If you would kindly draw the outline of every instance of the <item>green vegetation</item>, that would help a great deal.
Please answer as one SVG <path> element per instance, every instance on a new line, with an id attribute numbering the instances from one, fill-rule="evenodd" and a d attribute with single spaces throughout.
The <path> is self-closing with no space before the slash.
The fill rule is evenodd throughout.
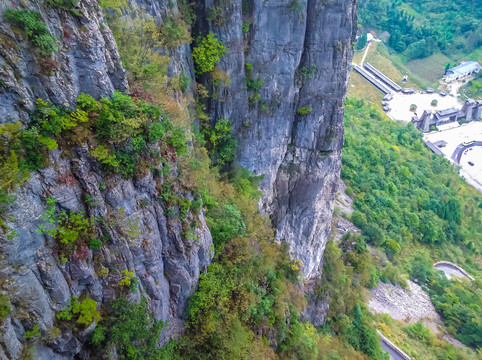
<path id="1" fill-rule="evenodd" d="M 39 325 L 37 324 L 33 326 L 32 330 L 26 331 L 24 334 L 24 338 L 27 339 L 32 339 L 33 337 L 38 338 L 42 337 L 39 331 Z"/>
<path id="2" fill-rule="evenodd" d="M 98 322 L 102 319 L 99 311 L 97 309 L 97 302 L 89 298 L 86 298 L 82 301 L 80 303 L 77 296 L 74 296 L 69 299 L 70 304 L 60 312 L 56 315 L 58 319 L 65 320 L 70 320 L 74 319 L 76 323 L 85 327 L 89 326 L 93 321 Z"/>
<path id="3" fill-rule="evenodd" d="M 474 79 L 470 81 L 460 89 L 460 93 L 465 95 L 469 98 L 475 99 L 479 99 L 482 98 L 482 72 L 479 72 Z"/>
<path id="4" fill-rule="evenodd" d="M 9 299 L 7 295 L 0 295 L 0 320 L 5 318 L 10 314 L 11 310 L 11 306 Z"/>
<path id="5" fill-rule="evenodd" d="M 96 351 L 107 354 L 111 353 L 114 347 L 120 359 L 164 359 L 163 354 L 166 351 L 157 347 L 161 332 L 165 325 L 163 321 L 156 321 L 149 309 L 147 301 L 144 297 L 139 304 L 131 303 L 125 298 L 121 297 L 112 302 L 107 313 L 92 333 L 90 342 Z"/>
<path id="6" fill-rule="evenodd" d="M 145 82 L 150 80 L 155 81 L 162 81 L 167 74 L 167 64 L 172 60 L 167 56 L 162 56 L 157 52 L 152 49 L 164 45 L 172 47 L 180 46 L 185 41 L 189 42 L 187 28 L 180 21 L 177 17 L 173 17 L 159 29 L 152 18 L 147 17 L 145 18 L 123 19 L 119 16 L 111 13 L 107 13 L 106 17 L 119 49 L 119 54 L 122 60 L 123 65 L 135 81 Z"/>
<path id="7" fill-rule="evenodd" d="M 48 56 L 59 50 L 55 43 L 55 39 L 48 30 L 45 23 L 43 22 L 39 13 L 37 12 L 22 10 L 7 9 L 4 14 L 5 18 L 23 31 L 24 31 L 33 47 L 37 49 L 41 55 Z"/>
<path id="8" fill-rule="evenodd" d="M 169 16 L 166 20 L 161 26 L 159 30 L 160 43 L 170 49 L 176 48 L 181 46 L 185 44 L 190 44 L 192 40 L 191 35 L 189 29 L 189 25 L 178 15 L 176 16 Z"/>
<path id="9" fill-rule="evenodd" d="M 356 44 L 355 48 L 356 50 L 360 50 L 364 49 L 367 43 L 367 32 L 363 32 L 363 33 L 359 38 Z"/>
<path id="10" fill-rule="evenodd" d="M 410 277 L 417 280 L 426 286 L 437 311 L 441 314 L 449 331 L 454 334 L 457 339 L 468 345 L 480 348 L 482 344 L 481 336 L 482 332 L 482 317 L 480 309 L 482 309 L 482 300 L 478 294 L 482 291 L 482 286 L 479 281 L 471 282 L 461 279 L 447 280 L 444 274 L 433 270 L 430 255 L 427 251 L 417 250 L 407 260 L 411 262 L 405 266 L 409 269 Z"/>
<path id="11" fill-rule="evenodd" d="M 81 93 L 74 109 L 58 107 L 39 99 L 30 123 L 20 131 L 21 123 L 0 125 L 0 214 L 13 199 L 7 194 L 24 182 L 30 172 L 48 166 L 48 152 L 56 148 L 69 149 L 75 145 L 84 145 L 105 173 L 130 179 L 145 177 L 150 171 L 156 179 L 162 206 L 169 223 L 179 221 L 186 240 L 196 241 L 197 214 L 204 213 L 213 238 L 214 262 L 201 274 L 198 289 L 188 301 L 185 336 L 158 349 L 158 341 L 165 323 L 155 320 L 148 302 L 141 294 L 139 303 L 121 297 L 97 310 L 97 301 L 72 297 L 67 307 L 56 315 L 65 327 L 78 330 L 97 323 L 90 340 L 94 353 L 101 357 L 115 352 L 120 359 L 323 359 L 386 359 L 375 330 L 377 323 L 386 323 L 369 313 L 363 303 L 363 288 L 374 288 L 379 281 L 406 284 L 404 272 L 428 289 L 436 307 L 442 313 L 450 331 L 466 344 L 480 347 L 480 282 L 448 281 L 432 270 L 432 259 L 443 257 L 460 263 L 476 275 L 481 271 L 476 259 L 481 250 L 477 237 L 481 232 L 481 199 L 468 190 L 448 162 L 429 153 L 423 146 L 420 134 L 411 126 L 405 127 L 383 119 L 379 112 L 360 101 L 348 99 L 346 109 L 346 139 L 342 175 L 348 185 L 347 194 L 353 196 L 355 210 L 350 218 L 362 231 L 362 236 L 346 234 L 337 245 L 330 240 L 326 246 L 322 279 L 314 286 L 317 300 L 331 299 L 326 326 L 316 330 L 302 315 L 307 307 L 299 277 L 304 265 L 299 259 L 290 259 L 287 248 L 276 243 L 269 219 L 258 213 L 258 182 L 263 178 L 237 166 L 235 160 L 237 142 L 229 118 L 209 119 L 200 99 L 209 95 L 210 86 L 229 85 L 215 65 L 227 50 L 212 33 L 198 40 L 193 49 L 196 73 L 211 82 L 205 87 L 197 83 L 196 115 L 200 120 L 190 147 L 191 117 L 181 112 L 183 93 L 191 80 L 183 73 L 167 79 L 167 63 L 171 60 L 151 50 L 161 46 L 172 49 L 190 42 L 189 25 L 194 15 L 190 4 L 179 0 L 180 14 L 169 15 L 159 28 L 151 18 L 123 19 L 119 16 L 107 15 L 119 47 L 122 60 L 128 70 L 133 97 L 116 92 L 111 97 L 98 100 Z M 106 238 L 94 231 L 96 224 L 107 220 L 88 217 L 80 212 L 61 212 L 53 199 L 47 199 L 48 209 L 44 217 L 48 224 L 38 231 L 55 239 L 60 259 L 75 252 L 81 261 L 91 257 L 88 248 L 100 249 Z M 101 267 L 96 273 L 103 278 L 119 275 L 112 284 L 123 294 L 137 290 L 140 281 L 132 271 Z M 424 344 L 434 349 L 439 343 L 422 324 L 416 323 L 399 330 L 413 344 Z M 252 76 L 253 65 L 246 64 L 246 83 L 251 103 L 262 102 L 260 92 L 263 81 Z M 138 239 L 140 232 L 136 219 L 127 219 L 120 224 L 127 240 Z M 386 264 L 371 257 L 366 244 L 384 251 L 389 260 Z M 222 6 L 210 8 L 210 22 L 223 25 Z M 298 69 L 303 79 L 313 79 L 316 65 Z M 0 300 L 0 318 L 10 313 L 10 302 L 2 296 Z M 303 10 L 301 1 L 288 2 L 289 9 L 298 13 Z M 88 211 L 97 205 L 91 194 L 84 194 Z M 125 2 L 103 0 L 104 7 L 124 6 Z M 311 106 L 296 109 L 301 116 L 311 113 Z M 449 355 L 458 353 L 444 343 L 440 343 Z M 249 14 L 249 1 L 243 1 L 243 14 Z M 142 209 L 150 204 L 151 199 L 142 199 L 139 203 Z M 38 327 L 27 334 L 37 338 Z M 415 53 L 418 48 L 414 46 L 406 52 Z M 107 184 L 101 183 L 98 188 L 105 191 Z"/>
<path id="12" fill-rule="evenodd" d="M 426 57 L 440 51 L 451 57 L 470 54 L 480 46 L 481 42 L 482 24 L 481 20 L 482 16 L 481 9 L 476 3 L 470 0 L 463 0 L 456 3 L 449 0 L 399 0 L 395 1 L 383 0 L 365 0 L 360 2 L 359 11 L 359 20 L 362 25 L 376 30 L 380 32 L 386 31 L 390 34 L 388 45 L 397 52 L 401 54 L 409 60 Z"/>
<path id="13" fill-rule="evenodd" d="M 480 357 L 476 357 L 473 351 L 455 346 L 437 337 L 426 327 L 420 322 L 408 325 L 404 322 L 394 320 L 385 314 L 380 314 L 375 316 L 378 322 L 378 327 L 380 331 L 414 360 L 469 360 Z"/>
<path id="14" fill-rule="evenodd" d="M 317 330 L 307 322 L 301 320 L 300 311 L 304 306 L 304 298 L 297 285 L 302 264 L 298 259 L 290 261 L 285 249 L 280 248 L 273 240 L 273 233 L 267 221 L 257 211 L 257 196 L 256 183 L 261 179 L 253 177 L 246 169 L 236 169 L 230 177 L 232 184 L 213 181 L 212 175 L 216 173 L 217 167 L 211 167 L 202 150 L 194 146 L 192 158 L 186 158 L 189 165 L 186 176 L 197 183 L 197 189 L 207 207 L 207 219 L 215 244 L 215 258 L 208 271 L 200 276 L 199 288 L 189 300 L 187 330 L 186 336 L 177 341 L 168 343 L 162 350 L 164 355 L 174 359 L 211 358 L 232 359 L 267 358 L 291 359 L 295 358 L 312 359 L 332 359 L 338 356 L 346 356 L 351 359 L 363 359 L 362 355 L 350 346 L 347 337 L 337 330 L 338 336 Z M 363 319 L 353 324 L 353 309 L 360 297 L 359 289 L 354 285 L 354 301 L 347 306 L 351 315 L 343 318 L 347 325 L 343 328 L 355 345 L 382 360 L 379 341 L 374 342 L 374 324 L 364 310 Z M 272 332 L 273 343 L 256 334 Z M 332 287 L 343 286 L 346 282 L 338 282 L 338 277 L 329 283 Z M 163 187 L 166 199 L 170 198 L 168 186 Z M 334 261 L 340 259 L 334 256 Z"/>
<path id="15" fill-rule="evenodd" d="M 312 79 L 316 71 L 316 65 L 313 64 L 308 68 L 304 66 L 301 69 L 301 73 L 303 77 L 308 79 Z"/>
<path id="16" fill-rule="evenodd" d="M 122 271 L 122 274 L 124 274 L 124 278 L 120 281 L 119 280 L 119 285 L 124 286 L 129 286 L 131 285 L 131 281 L 134 276 L 134 274 L 132 270 L 130 271 L 126 269 Z"/>
<path id="17" fill-rule="evenodd" d="M 371 45 L 370 47 L 365 61 L 368 62 L 394 81 L 403 87 L 412 87 L 424 89 L 429 85 L 428 81 L 425 77 L 417 76 L 417 72 L 411 72 L 404 63 L 402 58 L 388 48 L 386 46 L 383 42 L 378 42 Z M 406 83 L 402 83 L 403 76 L 408 74 L 408 79 Z M 437 88 L 436 83 L 431 87 Z"/>
<path id="18" fill-rule="evenodd" d="M 420 321 L 419 321 L 417 322 L 409 325 L 404 329 L 407 334 L 412 337 L 427 342 L 433 340 L 433 336 L 428 328 L 424 326 L 422 322 Z"/>
<path id="19" fill-rule="evenodd" d="M 299 0 L 290 0 L 290 1 L 287 6 L 288 6 L 288 9 L 296 13 L 301 13 L 303 10 L 303 5 L 301 1 Z"/>
<path id="20" fill-rule="evenodd" d="M 78 16 L 82 15 L 75 9 L 79 2 L 79 0 L 45 0 L 45 5 L 54 8 L 58 8 L 63 10 L 68 11 L 74 15 Z"/>
<path id="21" fill-rule="evenodd" d="M 219 61 L 222 56 L 226 54 L 227 50 L 223 43 L 218 40 L 213 33 L 209 33 L 208 35 L 204 37 L 197 40 L 197 44 L 192 50 L 192 54 L 195 64 L 196 73 L 200 74 L 212 71 L 214 69 L 215 63 Z"/>
<path id="22" fill-rule="evenodd" d="M 71 211 L 68 213 L 64 211 L 60 212 L 56 211 L 56 200 L 49 197 L 46 201 L 49 206 L 43 217 L 48 223 L 48 225 L 41 224 L 38 229 L 38 233 L 47 235 L 56 240 L 56 244 L 57 248 L 63 256 L 72 254 L 76 252 L 78 259 L 87 258 L 86 247 L 100 249 L 103 242 L 97 239 L 97 235 L 94 228 L 95 222 L 93 218 L 86 218 L 83 213 Z"/>
<path id="23" fill-rule="evenodd" d="M 312 110 L 313 109 L 309 106 L 304 106 L 306 107 L 301 107 L 297 109 L 297 113 L 301 115 L 305 115 L 309 114 Z"/>
<path id="24" fill-rule="evenodd" d="M 449 281 L 432 269 L 434 258 L 451 261 L 459 264 L 476 275 L 480 273 L 480 266 L 475 260 L 481 253 L 481 244 L 477 237 L 481 230 L 482 207 L 480 195 L 459 177 L 456 170 L 448 161 L 424 148 L 421 136 L 411 125 L 405 126 L 383 118 L 382 114 L 362 101 L 349 98 L 346 102 L 346 115 L 345 119 L 346 133 L 342 172 L 342 177 L 354 191 L 354 211 L 350 220 L 362 230 L 366 242 L 383 249 L 393 264 L 394 268 L 409 273 L 412 279 L 416 279 L 427 287 L 437 310 L 442 314 L 450 332 L 467 345 L 480 346 L 481 318 L 481 299 L 475 295 L 481 290 L 479 282 Z"/>
<path id="25" fill-rule="evenodd" d="M 91 144 L 90 155 L 98 160 L 102 168 L 109 174 L 119 174 L 126 178 L 137 176 L 144 176 L 161 162 L 165 164 L 188 151 L 185 131 L 180 127 L 173 127 L 167 116 L 160 108 L 122 94 L 115 91 L 111 99 L 104 98 L 98 101 L 85 94 L 78 95 L 76 110 L 57 107 L 38 98 L 31 121 L 24 129 L 20 129 L 21 123 L 0 125 L 0 227 L 4 232 L 8 231 L 2 216 L 8 207 L 16 198 L 8 194 L 22 184 L 29 176 L 29 172 L 48 167 L 48 152 L 60 146 L 68 147 L 74 144 Z M 85 218 L 83 214 L 73 212 L 56 214 L 52 202 L 48 216 L 51 227 L 40 226 L 39 231 L 55 238 L 64 254 L 70 254 L 84 246 L 98 250 L 102 245 L 92 232 L 93 220 Z M 158 143 L 160 151 L 151 151 L 147 145 Z"/>
<path id="26" fill-rule="evenodd" d="M 216 6 L 211 7 L 208 9 L 208 13 L 207 20 L 215 26 L 219 27 L 225 24 L 226 18 L 223 14 L 223 10 L 221 4 Z"/>
<path id="27" fill-rule="evenodd" d="M 237 142 L 232 133 L 232 123 L 225 118 L 220 118 L 213 127 L 203 126 L 202 133 L 206 142 L 206 147 L 210 153 L 210 155 L 216 165 L 220 166 L 232 164 L 235 159 Z"/>
<path id="28" fill-rule="evenodd" d="M 423 79 L 428 83 L 433 85 L 432 87 L 436 88 L 440 85 L 438 82 L 442 77 L 445 73 L 445 68 L 448 63 L 451 62 L 449 58 L 442 53 L 438 52 L 433 54 L 430 56 L 420 59 L 411 60 L 406 63 L 406 68 L 413 74 Z"/>
<path id="29" fill-rule="evenodd" d="M 382 119 L 382 115 L 374 108 L 364 105 L 363 101 L 350 98 L 346 103 L 346 114 L 345 123 L 347 131 L 343 161 L 342 177 L 355 192 L 354 204 L 355 210 L 352 217 L 355 224 L 361 228 L 368 242 L 378 246 L 386 244 L 390 238 L 402 245 L 416 241 L 427 244 L 454 244 L 465 249 L 468 255 L 480 252 L 480 245 L 471 240 L 477 238 L 476 234 L 482 230 L 480 221 L 481 210 L 478 206 L 481 199 L 460 179 L 455 170 L 444 158 L 433 155 L 424 146 L 419 132 L 410 124 L 405 127 L 391 121 Z"/>
<path id="30" fill-rule="evenodd" d="M 226 245 L 227 241 L 231 239 L 243 236 L 246 226 L 242 219 L 241 211 L 234 205 L 225 205 L 221 208 L 215 208 L 209 213 L 208 222 L 215 247 L 215 248 L 219 250 Z"/>

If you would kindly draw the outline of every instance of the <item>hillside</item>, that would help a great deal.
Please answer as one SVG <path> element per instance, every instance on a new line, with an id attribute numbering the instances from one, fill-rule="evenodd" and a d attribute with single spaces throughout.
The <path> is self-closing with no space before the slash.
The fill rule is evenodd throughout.
<path id="1" fill-rule="evenodd" d="M 457 169 L 442 157 L 434 154 L 424 147 L 421 135 L 410 125 L 402 125 L 388 119 L 373 106 L 369 106 L 362 100 L 348 98 L 345 118 L 346 134 L 342 168 L 342 177 L 347 185 L 347 191 L 353 198 L 354 210 L 350 217 L 353 224 L 360 228 L 363 236 L 357 238 L 357 247 L 365 243 L 382 251 L 389 261 L 383 265 L 372 258 L 373 264 L 377 269 L 381 281 L 404 284 L 404 274 L 421 285 L 429 295 L 436 309 L 444 320 L 445 330 L 467 345 L 480 349 L 481 320 L 480 283 L 479 279 L 482 269 L 480 261 L 482 243 L 479 235 L 482 230 L 482 196 L 458 176 Z M 454 262 L 465 268 L 477 279 L 473 282 L 460 280 L 449 281 L 439 272 L 432 269 L 434 263 L 442 260 Z M 361 266 L 361 258 L 357 260 L 353 255 L 345 255 L 351 264 L 355 264 L 355 269 Z M 386 318 L 385 325 L 395 326 L 394 322 Z M 426 339 L 435 349 L 437 345 Z M 399 337 L 393 337 L 403 345 Z M 405 349 L 409 354 L 415 350 Z M 417 358 L 424 358 L 420 352 Z"/>
<path id="2" fill-rule="evenodd" d="M 456 2 L 448 0 L 405 0 L 389 1 L 359 0 L 359 22 L 365 29 L 378 31 L 376 33 L 388 32 L 386 42 L 392 50 L 399 54 L 405 62 L 412 60 L 426 57 L 441 52 L 454 63 L 469 59 L 481 61 L 479 48 L 482 44 L 482 11 L 480 5 L 476 1 L 466 0 Z"/>

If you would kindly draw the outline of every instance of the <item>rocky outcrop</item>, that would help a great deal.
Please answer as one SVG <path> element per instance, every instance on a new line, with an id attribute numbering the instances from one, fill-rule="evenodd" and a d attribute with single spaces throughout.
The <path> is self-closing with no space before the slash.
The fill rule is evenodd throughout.
<path id="1" fill-rule="evenodd" d="M 343 105 L 356 30 L 356 2 L 352 0 L 316 1 L 256 0 L 247 2 L 239 0 L 220 5 L 216 1 L 206 0 L 203 4 L 207 15 L 214 6 L 221 6 L 226 22 L 211 23 L 211 28 L 229 49 L 229 54 L 224 56 L 218 67 L 231 76 L 230 86 L 216 88 L 218 94 L 211 104 L 211 111 L 215 118 L 227 117 L 232 122 L 240 143 L 238 162 L 257 175 L 265 174 L 261 185 L 263 196 L 260 206 L 263 211 L 271 215 L 277 240 L 287 242 L 294 257 L 304 262 L 303 272 L 306 279 L 319 275 L 324 247 L 330 232 L 331 218 L 339 174 L 343 139 Z M 246 77 L 264 82 L 257 91 L 246 88 Z"/>
<path id="2" fill-rule="evenodd" d="M 167 339 L 177 335 L 183 331 L 183 318 L 188 299 L 195 289 L 200 273 L 210 264 L 212 257 L 212 239 L 202 214 L 198 216 L 190 214 L 189 222 L 196 221 L 198 225 L 190 239 L 185 237 L 179 220 L 176 215 L 166 215 L 166 206 L 159 198 L 163 178 L 150 175 L 134 181 L 113 177 L 104 178 L 96 162 L 89 159 L 87 150 L 79 147 L 70 159 L 65 159 L 60 151 L 52 151 L 51 162 L 56 164 L 55 168 L 49 168 L 32 175 L 31 179 L 17 193 L 17 198 L 8 212 L 14 215 L 6 224 L 19 232 L 12 240 L 1 239 L 0 246 L 2 257 L 0 261 L 0 274 L 13 307 L 10 316 L 3 324 L 0 347 L 11 359 L 19 359 L 24 341 L 23 334 L 38 323 L 41 334 L 46 335 L 55 326 L 60 326 L 56 321 L 55 313 L 67 306 L 71 296 L 87 295 L 99 304 L 107 304 L 122 294 L 136 298 L 141 294 L 149 299 L 149 303 L 157 319 L 169 321 L 169 328 L 164 331 L 163 338 Z M 49 197 L 56 199 L 58 211 L 80 211 L 96 219 L 96 229 L 98 236 L 105 239 L 102 249 L 78 251 L 71 255 L 66 263 L 61 262 L 53 240 L 38 231 L 39 227 L 46 224 L 45 216 L 48 206 L 45 200 Z M 52 339 L 50 346 L 58 353 L 71 357 L 79 352 L 85 339 L 63 332 L 61 338 Z M 123 277 L 121 271 L 130 269 L 139 280 L 139 285 L 134 294 L 118 284 Z M 86 195 L 91 199 L 86 202 Z"/>
<path id="3" fill-rule="evenodd" d="M 212 262 L 212 239 L 202 214 L 190 214 L 186 220 L 197 225 L 191 236 L 187 237 L 177 214 L 166 215 L 167 204 L 160 200 L 160 190 L 164 181 L 161 168 L 141 179 L 129 180 L 105 175 L 95 160 L 89 157 L 87 148 L 78 147 L 67 151 L 55 150 L 50 152 L 50 167 L 32 174 L 29 180 L 16 193 L 17 199 L 8 209 L 6 225 L 18 232 L 12 239 L 0 231 L 0 283 L 4 292 L 8 294 L 12 312 L 0 325 L 0 359 L 22 359 L 27 351 L 24 333 L 38 324 L 44 345 L 35 347 L 35 359 L 70 359 L 84 351 L 87 331 L 83 335 L 63 330 L 61 337 L 50 336 L 52 329 L 61 325 L 54 315 L 66 306 L 72 296 L 89 296 L 101 306 L 122 295 L 137 299 L 142 295 L 147 298 L 156 319 L 170 322 L 168 328 L 163 331 L 161 343 L 184 332 L 183 322 L 188 299 L 196 287 L 200 273 Z M 114 39 L 96 1 L 82 0 L 76 8 L 77 16 L 70 12 L 46 7 L 43 3 L 26 2 L 22 9 L 39 12 L 51 34 L 57 37 L 58 52 L 54 52 L 51 58 L 40 56 L 27 40 L 26 35 L 2 19 L 0 25 L 0 123 L 20 121 L 27 123 L 38 97 L 60 106 L 72 106 L 81 91 L 97 98 L 111 95 L 114 90 L 127 91 L 127 82 Z M 46 223 L 47 198 L 55 198 L 57 211 L 78 211 L 96 219 L 95 232 L 105 242 L 100 250 L 83 249 L 70 255 L 67 262 L 62 260 L 53 240 L 37 230 Z M 171 52 L 170 74 L 183 72 L 194 78 L 189 44 Z M 139 11 L 150 13 L 159 25 L 165 16 L 169 5 L 165 2 L 140 3 L 131 5 Z M 140 283 L 132 293 L 119 285 L 123 270 L 131 270 Z M 0 0 L 0 18 L 11 4 Z M 190 194 L 177 189 L 177 196 L 193 199 Z M 175 166 L 171 174 L 176 177 Z"/>
<path id="4" fill-rule="evenodd" d="M 59 50 L 50 57 L 38 53 L 27 40 L 26 34 L 13 28 L 4 18 L 5 9 L 17 7 L 15 2 L 0 0 L 0 85 L 0 122 L 29 121 L 28 114 L 32 112 L 37 98 L 51 101 L 57 105 L 73 105 L 80 91 L 98 98 L 103 95 L 108 96 L 115 90 L 127 91 L 127 83 L 124 70 L 121 64 L 115 41 L 102 15 L 101 9 L 95 0 L 81 0 L 76 8 L 77 15 L 54 7 L 45 7 L 43 2 L 25 2 L 20 8 L 40 13 L 50 32 L 56 39 Z"/>

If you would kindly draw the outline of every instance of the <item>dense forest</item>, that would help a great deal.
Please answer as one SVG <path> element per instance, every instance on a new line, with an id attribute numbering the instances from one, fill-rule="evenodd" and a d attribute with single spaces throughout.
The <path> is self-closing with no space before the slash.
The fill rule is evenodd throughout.
<path id="1" fill-rule="evenodd" d="M 461 264 L 476 276 L 480 273 L 482 218 L 482 196 L 460 178 L 455 167 L 442 157 L 434 154 L 424 147 L 421 135 L 411 124 L 405 126 L 384 118 L 376 108 L 366 105 L 363 100 L 347 99 L 345 120 L 346 136 L 342 170 L 342 177 L 349 186 L 346 192 L 353 194 L 355 210 L 351 216 L 352 222 L 361 229 L 366 243 L 384 250 L 396 270 L 391 280 L 396 281 L 397 271 L 409 274 L 410 278 L 425 286 L 438 312 L 442 315 L 449 330 L 458 339 L 469 346 L 482 347 L 481 284 L 479 279 L 472 282 L 459 280 L 449 281 L 440 273 L 433 270 L 432 266 L 435 261 L 446 260 Z"/>
<path id="2" fill-rule="evenodd" d="M 379 35 L 383 32 L 388 32 L 387 44 L 396 52 L 404 55 L 407 60 L 427 57 L 436 52 L 441 51 L 454 61 L 464 59 L 459 56 L 472 54 L 477 57 L 476 51 L 482 44 L 482 10 L 478 2 L 470 0 L 457 1 L 443 0 L 399 0 L 395 1 L 383 0 L 360 0 L 359 5 L 359 22 L 365 29 L 377 31 Z"/>

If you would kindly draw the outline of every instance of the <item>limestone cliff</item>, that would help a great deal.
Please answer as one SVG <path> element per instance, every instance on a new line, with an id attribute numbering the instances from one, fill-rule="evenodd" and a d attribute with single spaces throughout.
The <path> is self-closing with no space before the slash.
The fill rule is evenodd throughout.
<path id="1" fill-rule="evenodd" d="M 263 174 L 261 209 L 271 216 L 278 240 L 288 243 L 293 256 L 304 263 L 303 272 L 306 279 L 319 275 L 324 246 L 330 234 L 331 218 L 341 162 L 341 150 L 343 143 L 343 106 L 356 31 L 356 3 L 352 0 L 307 1 L 259 0 L 247 1 L 235 0 L 222 7 L 224 16 L 229 20 L 221 24 L 210 23 L 212 29 L 227 46 L 230 53 L 223 57 L 219 67 L 231 76 L 230 86 L 217 88 L 218 96 L 210 105 L 215 118 L 225 117 L 232 121 L 240 142 L 238 160 L 241 165 L 259 175 Z M 246 77 L 263 83 L 257 90 L 246 85 Z M 219 6 L 216 1 L 206 0 L 204 10 L 207 15 L 213 7 Z"/>
<path id="2" fill-rule="evenodd" d="M 198 18 L 195 29 L 203 34 L 211 30 L 224 42 L 229 51 L 218 65 L 220 70 L 230 75 L 231 83 L 210 88 L 214 95 L 207 105 L 214 122 L 225 116 L 232 122 L 239 143 L 238 158 L 240 165 L 265 178 L 260 184 L 263 194 L 259 209 L 271 216 L 277 240 L 289 244 L 293 257 L 302 260 L 305 279 L 319 275 L 324 246 L 330 232 L 331 215 L 339 173 L 343 140 L 342 107 L 347 84 L 356 24 L 356 3 L 352 0 L 238 0 L 224 1 L 196 0 Z M 3 291 L 8 291 L 13 311 L 1 324 L 0 359 L 21 359 L 25 330 L 37 324 L 43 333 L 53 327 L 56 312 L 66 306 L 70 297 L 86 293 L 101 305 L 118 296 L 122 269 L 132 270 L 140 280 L 137 293 L 130 297 L 147 296 L 157 319 L 168 320 L 170 325 L 163 335 L 164 339 L 174 337 L 181 331 L 187 300 L 195 289 L 199 275 L 212 260 L 212 240 L 202 213 L 197 218 L 196 240 L 185 238 L 181 225 L 165 213 L 166 205 L 159 197 L 163 178 L 151 174 L 132 181 L 104 175 L 85 147 L 79 146 L 70 151 L 54 150 L 49 154 L 51 167 L 31 174 L 31 178 L 16 192 L 17 200 L 8 208 L 6 225 L 19 233 L 9 240 L 0 232 L 0 278 Z M 43 1 L 24 1 L 20 4 L 0 0 L 0 123 L 17 122 L 28 123 L 37 97 L 61 106 L 72 106 L 81 91 L 99 99 L 117 90 L 128 92 L 126 76 L 111 32 L 96 0 L 80 0 L 75 14 L 45 5 Z M 83 211 L 90 216 L 106 219 L 106 224 L 97 228 L 99 234 L 107 234 L 109 241 L 99 250 L 87 250 L 81 257 L 73 256 L 65 263 L 60 261 L 50 240 L 37 231 L 48 208 L 46 198 L 55 198 L 57 210 Z M 34 52 L 23 33 L 13 28 L 3 17 L 6 8 L 20 7 L 40 13 L 51 34 L 56 37 L 59 50 L 51 59 L 44 59 Z M 82 345 L 87 340 L 87 331 L 83 334 L 66 333 L 48 344 L 37 346 L 34 359 L 71 359 L 75 356 L 89 358 Z M 169 12 L 177 9 L 177 2 L 164 0 L 130 0 L 131 11 L 149 13 L 159 26 Z M 157 49 L 170 56 L 169 75 L 184 73 L 195 79 L 190 46 L 186 44 L 173 50 Z M 220 8 L 224 21 L 213 21 L 210 10 Z M 246 86 L 246 77 L 258 82 L 258 87 Z M 178 196 L 192 198 L 188 192 L 179 192 Z M 101 269 L 116 269 L 107 275 Z"/>
<path id="3" fill-rule="evenodd" d="M 6 213 L 6 225 L 18 234 L 10 240 L 5 232 L 0 231 L 0 278 L 3 292 L 8 294 L 13 312 L 0 324 L 0 359 L 23 359 L 26 355 L 24 333 L 37 324 L 42 335 L 48 333 L 56 321 L 55 313 L 68 305 L 70 297 L 86 294 L 99 304 L 107 304 L 124 291 L 118 284 L 123 277 L 122 270 L 129 270 L 139 281 L 137 294 L 127 292 L 129 297 L 137 298 L 141 295 L 147 297 L 157 319 L 169 321 L 169 328 L 163 332 L 164 338 L 174 337 L 183 331 L 183 320 L 188 298 L 195 289 L 200 273 L 210 264 L 212 257 L 212 239 L 202 213 L 189 219 L 198 223 L 192 239 L 187 239 L 179 221 L 166 213 L 167 205 L 159 199 L 163 177 L 150 174 L 137 180 L 125 180 L 118 176 L 107 176 L 84 147 L 76 147 L 68 151 L 57 149 L 49 152 L 50 167 L 31 174 L 30 179 L 14 194 L 17 198 Z M 61 106 L 72 106 L 81 91 L 97 98 L 111 95 L 114 90 L 128 91 L 126 78 L 113 37 L 96 2 L 87 0 L 79 3 L 76 15 L 46 7 L 39 3 L 27 2 L 26 10 L 39 12 L 53 35 L 58 36 L 59 51 L 49 60 L 54 66 L 47 74 L 42 57 L 35 53 L 23 33 L 15 29 L 2 19 L 0 31 L 0 76 L 2 83 L 0 90 L 0 123 L 21 121 L 27 125 L 37 97 Z M 109 239 L 100 250 L 87 250 L 70 256 L 64 264 L 50 239 L 38 231 L 39 226 L 46 223 L 47 197 L 58 200 L 55 206 L 58 211 L 81 211 L 88 216 L 103 220 L 104 225 L 96 225 L 96 233 Z M 87 330 L 83 336 L 65 332 L 46 346 L 40 345 L 35 348 L 34 359 L 70 359 L 74 356 L 87 356 L 82 347 L 87 338 Z M 177 63 L 177 67 L 192 68 L 189 61 L 181 57 Z M 13 6 L 9 2 L 0 1 L 0 13 Z M 192 199 L 191 194 L 179 191 L 177 195 Z M 171 172 L 177 172 L 174 163 Z"/>

